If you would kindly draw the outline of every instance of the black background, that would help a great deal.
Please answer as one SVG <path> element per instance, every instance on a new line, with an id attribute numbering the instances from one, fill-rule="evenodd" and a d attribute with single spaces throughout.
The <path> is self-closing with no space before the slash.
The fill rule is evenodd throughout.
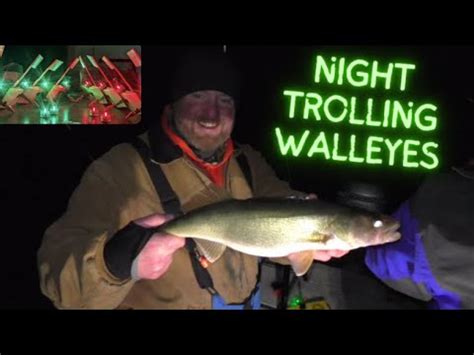
<path id="1" fill-rule="evenodd" d="M 474 96 L 474 46 L 340 46 L 336 48 L 327 46 L 227 45 L 228 53 L 241 69 L 244 79 L 241 105 L 238 110 L 234 137 L 237 141 L 250 144 L 262 152 L 274 167 L 280 177 L 289 181 L 295 188 L 309 192 L 315 192 L 322 198 L 333 199 L 341 183 L 352 180 L 365 180 L 383 185 L 390 197 L 391 208 L 410 196 L 424 177 L 424 172 L 409 170 L 361 167 L 357 168 L 314 160 L 304 162 L 278 158 L 272 131 L 277 117 L 282 117 L 281 88 L 307 81 L 312 56 L 319 51 L 340 51 L 344 53 L 363 53 L 383 59 L 391 60 L 399 56 L 417 63 L 415 90 L 420 96 L 433 97 L 443 113 L 439 116 L 444 126 L 440 137 L 443 147 L 443 170 L 455 161 L 462 146 L 470 143 L 473 130 L 473 109 L 466 99 Z M 0 193 L 4 210 L 2 223 L 5 227 L 0 237 L 0 269 L 1 277 L 0 308 L 52 308 L 50 302 L 40 294 L 36 265 L 36 255 L 45 229 L 64 212 L 69 197 L 87 166 L 113 146 L 145 130 L 148 123 L 159 118 L 164 104 L 175 59 L 186 48 L 178 46 L 149 46 L 143 46 L 143 123 L 132 126 L 0 126 L 0 148 L 2 159 L 0 173 Z"/>

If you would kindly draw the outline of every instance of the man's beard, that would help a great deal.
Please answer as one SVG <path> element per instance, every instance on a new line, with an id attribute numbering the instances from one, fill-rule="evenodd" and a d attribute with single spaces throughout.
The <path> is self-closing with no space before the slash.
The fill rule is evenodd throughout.
<path id="1" fill-rule="evenodd" d="M 200 150 L 190 143 L 188 143 L 196 155 L 201 159 L 209 163 L 216 163 L 221 161 L 224 155 L 225 151 L 225 144 L 222 144 L 215 149 L 213 150 Z"/>
<path id="2" fill-rule="evenodd" d="M 174 132 L 186 142 L 196 155 L 201 159 L 207 162 L 212 163 L 220 162 L 224 156 L 225 150 L 225 145 L 226 139 L 221 142 L 215 143 L 215 139 L 211 144 L 207 145 L 202 142 L 196 142 L 191 138 L 187 137 L 178 127 L 175 119 L 171 118 L 171 126 Z M 218 140 L 221 140 L 220 136 Z M 197 147 L 199 144 L 200 148 Z"/>

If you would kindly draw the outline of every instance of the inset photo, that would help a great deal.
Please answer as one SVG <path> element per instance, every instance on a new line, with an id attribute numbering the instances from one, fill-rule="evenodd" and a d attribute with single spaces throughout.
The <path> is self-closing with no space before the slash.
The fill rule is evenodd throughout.
<path id="1" fill-rule="evenodd" d="M 141 122 L 141 47 L 132 45 L 74 46 L 34 46 L 0 45 L 0 124 L 135 124 Z"/>

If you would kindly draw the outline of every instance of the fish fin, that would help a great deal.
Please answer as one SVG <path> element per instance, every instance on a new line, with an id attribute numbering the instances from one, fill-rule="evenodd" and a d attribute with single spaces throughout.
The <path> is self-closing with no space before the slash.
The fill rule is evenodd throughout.
<path id="1" fill-rule="evenodd" d="M 209 241 L 205 240 L 199 240 L 195 239 L 195 242 L 198 248 L 198 251 L 211 263 L 215 262 L 217 260 L 221 257 L 225 250 L 226 249 L 226 245 L 219 243 Z"/>
<path id="2" fill-rule="evenodd" d="M 301 276 L 307 273 L 307 272 L 310 268 L 313 262 L 313 252 L 311 251 L 305 251 L 297 253 L 296 254 L 290 261 L 292 267 L 294 271 L 297 276 Z"/>

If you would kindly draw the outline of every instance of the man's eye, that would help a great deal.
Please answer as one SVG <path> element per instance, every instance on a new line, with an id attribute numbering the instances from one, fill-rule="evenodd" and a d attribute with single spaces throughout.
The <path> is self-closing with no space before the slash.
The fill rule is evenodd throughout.
<path id="1" fill-rule="evenodd" d="M 193 92 L 192 97 L 197 99 L 201 99 L 205 96 L 201 93 L 194 93 Z"/>
<path id="2" fill-rule="evenodd" d="M 218 100 L 222 103 L 228 105 L 233 105 L 233 99 L 229 97 L 222 97 Z"/>

